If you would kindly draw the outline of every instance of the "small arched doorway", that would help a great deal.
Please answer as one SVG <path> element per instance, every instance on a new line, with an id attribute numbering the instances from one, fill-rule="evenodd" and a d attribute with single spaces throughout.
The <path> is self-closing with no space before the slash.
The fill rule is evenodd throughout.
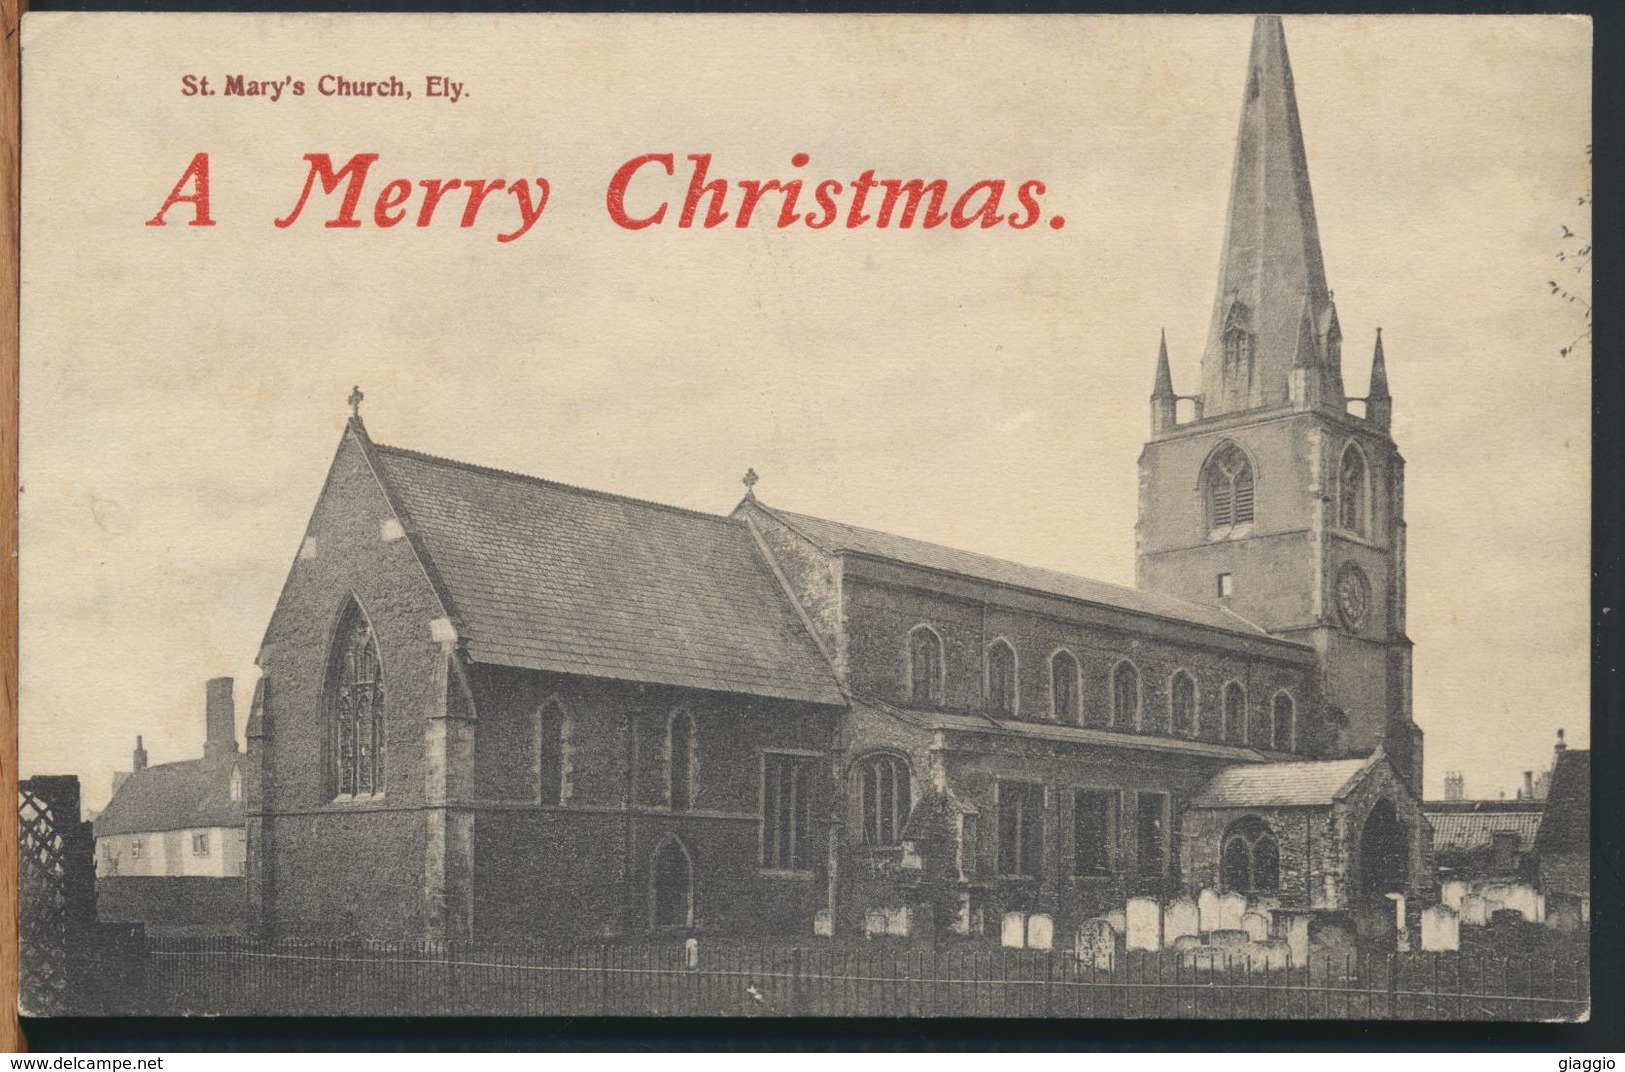
<path id="1" fill-rule="evenodd" d="M 666 840 L 657 848 L 651 861 L 650 874 L 651 922 L 654 927 L 686 927 L 692 925 L 694 908 L 692 863 L 686 848 L 679 839 L 673 837 Z"/>
<path id="2" fill-rule="evenodd" d="M 1363 900 L 1372 901 L 1381 900 L 1386 893 L 1404 892 L 1409 884 L 1409 836 L 1406 827 L 1399 819 L 1391 801 L 1384 799 L 1376 804 L 1366 818 L 1359 841 L 1358 873 L 1360 877 L 1360 893 Z"/>

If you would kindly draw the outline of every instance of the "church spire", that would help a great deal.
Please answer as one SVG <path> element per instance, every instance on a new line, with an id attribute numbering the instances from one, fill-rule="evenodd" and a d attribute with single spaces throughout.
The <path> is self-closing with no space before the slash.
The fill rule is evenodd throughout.
<path id="1" fill-rule="evenodd" d="M 1293 81 L 1280 17 L 1258 16 L 1255 22 L 1235 158 L 1228 219 L 1212 321 L 1203 359 L 1202 386 L 1207 416 L 1281 404 L 1290 400 L 1292 368 L 1312 366 L 1325 387 L 1327 358 L 1326 335 L 1335 319 L 1325 277 Z M 1306 355 L 1301 334 L 1307 329 L 1313 344 Z"/>
<path id="2" fill-rule="evenodd" d="M 1153 392 L 1151 396 L 1152 410 L 1152 433 L 1157 434 L 1175 427 L 1177 399 L 1173 386 L 1165 332 L 1163 328 L 1160 340 Z"/>
<path id="3" fill-rule="evenodd" d="M 1392 411 L 1392 401 L 1389 389 L 1381 330 L 1380 326 L 1377 330 L 1366 409 L 1367 420 L 1385 430 L 1390 427 Z"/>

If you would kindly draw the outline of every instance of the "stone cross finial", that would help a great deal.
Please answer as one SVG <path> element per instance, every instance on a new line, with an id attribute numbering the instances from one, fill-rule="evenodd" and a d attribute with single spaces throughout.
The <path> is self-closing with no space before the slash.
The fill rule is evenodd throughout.
<path id="1" fill-rule="evenodd" d="M 351 407 L 353 417 L 359 418 L 359 409 L 361 404 L 364 399 L 364 395 L 358 385 L 353 387 L 347 401 Z"/>
<path id="2" fill-rule="evenodd" d="M 759 477 L 754 468 L 748 468 L 746 473 L 742 479 L 742 483 L 746 486 L 748 496 L 754 497 L 754 487 L 758 481 Z"/>

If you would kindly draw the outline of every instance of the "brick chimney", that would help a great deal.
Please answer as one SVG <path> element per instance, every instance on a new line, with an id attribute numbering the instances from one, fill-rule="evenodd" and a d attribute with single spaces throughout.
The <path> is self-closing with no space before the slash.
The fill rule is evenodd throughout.
<path id="1" fill-rule="evenodd" d="M 1520 795 L 1520 799 L 1531 800 L 1535 799 L 1534 793 L 1533 776 L 1533 771 L 1525 771 L 1523 774 L 1523 787 Z"/>
<path id="2" fill-rule="evenodd" d="M 235 707 L 233 695 L 233 678 L 221 677 L 208 680 L 206 688 L 206 728 L 205 759 L 211 759 L 235 756 L 237 751 L 234 726 L 235 722 Z"/>
<path id="3" fill-rule="evenodd" d="M 139 734 L 132 756 L 132 771 L 139 771 L 146 770 L 148 763 L 148 755 L 143 745 L 143 738 Z"/>

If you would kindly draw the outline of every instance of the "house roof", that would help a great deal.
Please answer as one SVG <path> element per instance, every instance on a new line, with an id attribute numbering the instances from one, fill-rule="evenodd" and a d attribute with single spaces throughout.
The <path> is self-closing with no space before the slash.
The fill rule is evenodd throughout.
<path id="1" fill-rule="evenodd" d="M 1325 806 L 1334 803 L 1378 757 L 1371 758 L 1250 764 L 1225 768 L 1215 775 L 1192 802 L 1191 807 L 1204 808 L 1305 806 Z"/>
<path id="2" fill-rule="evenodd" d="M 230 798 L 230 779 L 236 763 L 197 759 L 147 767 L 130 773 L 93 824 L 96 837 L 187 829 L 242 826 L 244 822 L 243 803 Z"/>
<path id="3" fill-rule="evenodd" d="M 828 553 L 848 552 L 866 555 L 1089 603 L 1176 620 L 1259 638 L 1275 640 L 1262 628 L 1227 609 L 1140 589 L 1120 586 L 1067 573 L 1027 565 L 866 528 L 770 507 L 763 507 Z"/>
<path id="4" fill-rule="evenodd" d="M 1591 789 L 1590 784 L 1590 751 L 1569 749 L 1559 755 L 1554 766 L 1545 806 L 1534 846 L 1541 852 L 1590 852 Z"/>
<path id="5" fill-rule="evenodd" d="M 840 705 L 845 702 L 832 671 L 769 569 L 748 526 L 740 520 L 604 493 L 366 442 L 370 458 L 461 627 L 469 656 L 476 662 Z"/>
<path id="6" fill-rule="evenodd" d="M 1496 833 L 1512 833 L 1517 835 L 1517 851 L 1526 852 L 1532 848 L 1541 822 L 1541 811 L 1436 811 L 1428 807 L 1424 811 L 1434 830 L 1434 850 L 1446 852 L 1463 852 L 1491 848 Z"/>

